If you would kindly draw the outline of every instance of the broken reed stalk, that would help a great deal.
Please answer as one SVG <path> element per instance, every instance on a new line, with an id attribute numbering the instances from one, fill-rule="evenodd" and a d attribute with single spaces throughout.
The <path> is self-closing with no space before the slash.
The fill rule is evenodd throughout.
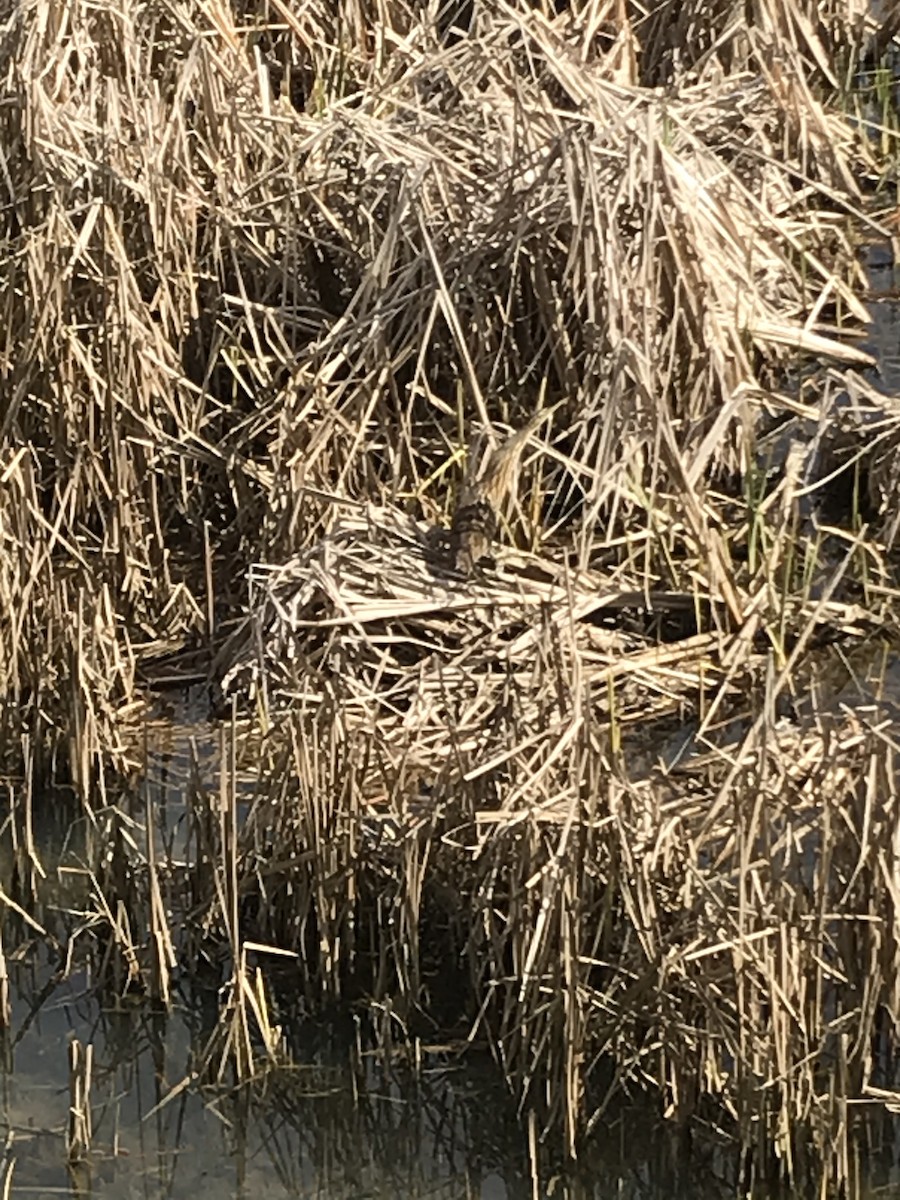
<path id="1" fill-rule="evenodd" d="M 150 992 L 152 998 L 170 1013 L 172 1008 L 171 989 L 171 976 L 178 964 L 167 912 L 161 889 L 156 857 L 154 807 L 147 789 L 145 806 L 146 838 L 146 863 L 149 897 L 149 920 L 151 947 L 150 975 L 151 979 Z"/>
<path id="2" fill-rule="evenodd" d="M 10 1029 L 11 1013 L 8 967 L 2 941 L 2 933 L 0 933 L 0 1036 L 5 1040 L 6 1032 Z"/>
<path id="3" fill-rule="evenodd" d="M 91 1044 L 84 1045 L 74 1037 L 69 1044 L 69 1091 L 70 1101 L 66 1143 L 68 1163 L 73 1166 L 81 1164 L 89 1157 L 92 1145 L 91 1093 L 93 1048 Z"/>
<path id="4" fill-rule="evenodd" d="M 10 1145 L 8 1140 L 7 1142 L 3 1158 L 0 1162 L 0 1196 L 2 1196 L 2 1200 L 9 1200 L 12 1193 L 12 1183 L 16 1159 L 9 1156 Z"/>
<path id="5" fill-rule="evenodd" d="M 228 1065 L 233 1065 L 236 1077 L 240 1082 L 253 1076 L 254 1062 L 250 1026 L 248 1020 L 248 996 L 251 992 L 239 923 L 236 767 L 236 739 L 234 711 L 233 707 L 231 723 L 222 722 L 219 733 L 219 839 L 220 859 L 216 872 L 216 886 L 222 922 L 228 940 L 232 973 L 219 1026 L 206 1053 L 207 1062 L 215 1056 L 219 1059 L 215 1077 L 221 1081 Z"/>

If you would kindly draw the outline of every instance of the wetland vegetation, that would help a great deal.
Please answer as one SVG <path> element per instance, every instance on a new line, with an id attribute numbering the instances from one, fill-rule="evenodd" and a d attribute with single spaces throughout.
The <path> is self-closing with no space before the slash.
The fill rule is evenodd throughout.
<path id="1" fill-rule="evenodd" d="M 894 9 L 837 0 L 651 0 L 312 0 L 154 1 L 54 6 L 38 1 L 5 9 L 0 380 L 0 765 L 4 785 L 0 1013 L 9 1035 L 9 964 L 49 952 L 59 979 L 81 971 L 103 1004 L 166 1015 L 202 980 L 213 1000 L 184 1083 L 275 1095 L 304 1052 L 293 1022 L 345 1016 L 380 1060 L 414 1070 L 429 1046 L 487 1049 L 523 1122 L 535 1185 L 546 1165 L 583 1157 L 625 1102 L 647 1104 L 684 1144 L 707 1133 L 734 1158 L 733 1187 L 766 1196 L 778 1182 L 823 1194 L 859 1188 L 859 1146 L 900 1101 L 900 805 L 896 763 L 900 521 L 900 400 L 870 353 L 866 247 L 900 251 L 900 22 Z M 68 1150 L 73 1172 L 92 1164 L 90 1053 L 73 1046 Z M 185 751 L 175 802 L 161 802 L 159 741 L 179 737 Z M 203 696 L 203 719 L 183 730 L 164 715 L 171 697 L 192 686 Z M 48 859 L 40 831 L 53 827 L 61 849 Z"/>

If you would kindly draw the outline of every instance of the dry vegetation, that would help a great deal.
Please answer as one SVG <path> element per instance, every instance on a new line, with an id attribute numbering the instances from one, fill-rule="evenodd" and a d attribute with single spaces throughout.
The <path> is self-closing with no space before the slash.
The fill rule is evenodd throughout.
<path id="1" fill-rule="evenodd" d="M 300 955 L 294 983 L 311 1001 L 375 1002 L 394 1034 L 421 1018 L 487 1038 L 536 1130 L 573 1153 L 622 1090 L 657 1089 L 673 1119 L 705 1118 L 736 1133 L 756 1167 L 793 1173 L 813 1160 L 835 1181 L 847 1178 L 850 1101 L 892 1099 L 900 1007 L 900 847 L 893 711 L 884 686 L 898 612 L 900 398 L 876 390 L 861 343 L 866 314 L 857 238 L 878 236 L 896 206 L 897 141 L 884 115 L 875 140 L 846 116 L 848 86 L 866 55 L 896 53 L 896 28 L 841 0 L 629 4 L 629 0 L 196 4 L 183 0 L 54 8 L 40 1 L 6 10 L 0 41 L 6 96 L 0 117 L 4 195 L 0 431 L 0 739 L 12 794 L 19 883 L 37 875 L 31 816 L 46 783 L 68 784 L 91 817 L 91 888 L 104 964 L 119 991 L 142 985 L 168 1004 L 171 972 L 227 945 L 233 982 L 206 1068 L 247 1072 L 280 1049 L 263 982 L 246 968 L 258 942 Z M 191 835 L 179 856 L 160 855 L 149 805 L 143 832 L 110 800 L 138 762 L 147 681 L 180 675 L 212 651 L 226 706 L 219 795 L 188 787 Z M 531 423 L 502 505 L 496 560 L 465 574 L 432 554 L 472 470 L 474 435 L 491 447 Z M 190 922 L 169 927 L 184 895 Z"/>

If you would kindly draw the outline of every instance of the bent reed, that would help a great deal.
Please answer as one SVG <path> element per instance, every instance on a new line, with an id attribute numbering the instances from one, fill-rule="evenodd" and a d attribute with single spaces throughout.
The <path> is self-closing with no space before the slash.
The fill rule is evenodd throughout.
<path id="1" fill-rule="evenodd" d="M 96 832 L 94 937 L 114 984 L 171 1003 L 172 978 L 221 944 L 233 972 L 206 1068 L 250 1075 L 283 1054 L 263 980 L 246 963 L 265 946 L 286 954 L 308 1004 L 388 1005 L 396 1028 L 484 1037 L 545 1144 L 575 1155 L 620 1095 L 650 1088 L 671 1120 L 720 1126 L 747 1152 L 748 1179 L 810 1167 L 840 1185 L 850 1177 L 853 1103 L 896 1103 L 892 1063 L 900 1017 L 900 859 L 894 718 L 900 398 L 878 389 L 863 338 L 868 317 L 858 240 L 886 237 L 897 203 L 897 107 L 881 107 L 876 140 L 852 83 L 874 54 L 897 56 L 897 31 L 842 0 L 747 5 L 718 0 L 637 6 L 626 0 L 198 4 L 185 0 L 53 8 L 38 0 L 8 13 L 2 32 L 5 209 L 0 424 L 0 737 L 20 881 L 40 874 L 30 815 L 68 787 Z M 192 833 L 183 856 L 160 855 L 149 805 L 135 837 L 129 798 L 140 785 L 149 689 L 208 669 L 225 696 L 219 792 L 194 774 L 186 786 Z M 484 459 L 521 431 L 514 462 L 490 495 L 493 541 L 468 556 L 435 554 Z"/>

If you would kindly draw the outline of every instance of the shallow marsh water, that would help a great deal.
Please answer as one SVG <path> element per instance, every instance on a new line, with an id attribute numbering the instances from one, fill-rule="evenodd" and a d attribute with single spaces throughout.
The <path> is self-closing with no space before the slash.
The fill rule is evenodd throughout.
<path id="1" fill-rule="evenodd" d="M 371 1066 L 364 1081 L 354 1078 L 340 1030 L 309 1064 L 286 1071 L 256 1093 L 186 1086 L 203 1014 L 189 1004 L 167 1019 L 139 1010 L 105 1010 L 85 990 L 89 981 L 77 974 L 51 992 L 35 1013 L 34 996 L 51 972 L 47 963 L 13 972 L 15 1046 L 9 1051 L 0 1091 L 7 1163 L 14 1162 L 9 1195 L 16 1197 L 85 1196 L 118 1200 L 139 1195 L 149 1200 L 241 1200 L 245 1197 L 327 1197 L 331 1200 L 477 1198 L 484 1200 L 532 1200 L 536 1196 L 569 1200 L 673 1200 L 677 1197 L 711 1200 L 739 1195 L 734 1164 L 722 1142 L 698 1128 L 689 1154 L 684 1139 L 637 1109 L 613 1117 L 591 1156 L 564 1177 L 551 1173 L 537 1189 L 530 1179 L 527 1141 L 490 1068 L 467 1065 L 464 1070 L 428 1055 L 417 1078 Z M 67 1044 L 74 1035 L 94 1046 L 93 1116 L 94 1140 L 89 1169 L 67 1170 L 64 1132 L 68 1115 Z M 864 1158 L 872 1180 L 856 1195 L 900 1198 L 897 1135 L 886 1120 L 871 1137 Z"/>
<path id="2" fill-rule="evenodd" d="M 499 1091 L 494 1073 L 469 1065 L 463 1072 L 448 1053 L 423 1051 L 422 1069 L 414 1077 L 399 1064 L 383 1064 L 361 1045 L 351 1016 L 328 1024 L 294 1021 L 285 1037 L 293 1043 L 295 1064 L 251 1088 L 199 1087 L 194 1071 L 219 1017 L 217 988 L 187 977 L 176 983 L 172 1015 L 154 1011 L 150 1002 L 103 996 L 85 968 L 67 969 L 64 947 L 21 933 L 23 950 L 10 965 L 12 1025 L 2 1048 L 0 1129 L 13 1196 L 89 1195 L 117 1200 L 133 1196 L 178 1198 L 266 1196 L 403 1197 L 480 1196 L 492 1200 L 529 1194 L 521 1173 L 528 1156 L 511 1107 Z M 40 891 L 47 930 L 69 931 L 76 961 L 78 914 L 87 910 L 85 880 L 76 872 L 52 873 L 52 865 L 79 860 L 78 847 L 70 837 L 65 848 L 48 838 L 38 847 L 48 877 Z M 69 1120 L 69 1045 L 73 1038 L 92 1047 L 92 1146 L 87 1165 L 68 1171 L 65 1131 Z"/>
<path id="3" fill-rule="evenodd" d="M 488 1064 L 454 1066 L 446 1054 L 426 1053 L 416 1077 L 370 1063 L 362 1079 L 351 1065 L 347 1030 L 318 1031 L 319 1048 L 305 1065 L 282 1071 L 262 1089 L 202 1091 L 190 1082 L 194 1052 L 203 1035 L 204 1015 L 200 1002 L 180 1004 L 168 1019 L 136 1007 L 115 1009 L 99 1006 L 84 975 L 74 975 L 35 1003 L 54 970 L 48 961 L 14 971 L 13 1042 L 2 1078 L 2 1121 L 6 1138 L 6 1163 L 13 1162 L 11 1196 L 87 1195 L 118 1200 L 137 1195 L 152 1198 L 332 1197 L 338 1200 L 384 1197 L 425 1198 L 476 1197 L 499 1200 L 547 1195 L 576 1198 L 616 1196 L 645 1200 L 682 1195 L 713 1197 L 734 1194 L 725 1179 L 691 1170 L 689 1188 L 681 1186 L 674 1140 L 632 1139 L 629 1121 L 613 1120 L 590 1164 L 567 1178 L 552 1178 L 537 1194 L 530 1181 L 527 1141 L 516 1122 L 513 1109 Z M 65 1131 L 69 1108 L 67 1045 L 73 1036 L 93 1046 L 93 1145 L 89 1167 L 72 1174 L 66 1167 Z"/>

